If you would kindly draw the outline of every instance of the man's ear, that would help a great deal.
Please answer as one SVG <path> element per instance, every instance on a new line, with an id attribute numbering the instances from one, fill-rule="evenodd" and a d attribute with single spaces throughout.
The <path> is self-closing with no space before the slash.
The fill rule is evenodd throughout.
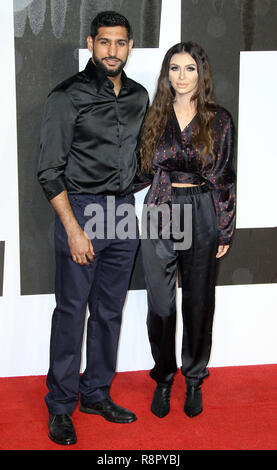
<path id="1" fill-rule="evenodd" d="M 129 50 L 129 54 L 130 54 L 133 47 L 133 43 L 134 43 L 133 39 L 130 39 L 128 43 Z"/>
<path id="2" fill-rule="evenodd" d="M 90 52 L 94 51 L 93 50 L 93 40 L 92 36 L 88 36 L 87 39 L 87 47 Z"/>

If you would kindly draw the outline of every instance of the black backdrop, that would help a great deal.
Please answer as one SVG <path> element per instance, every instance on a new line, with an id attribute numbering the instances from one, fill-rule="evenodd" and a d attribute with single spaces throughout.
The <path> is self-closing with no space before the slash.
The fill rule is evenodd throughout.
<path id="1" fill-rule="evenodd" d="M 86 46 L 85 40 L 89 32 L 90 21 L 100 10 L 111 9 L 116 10 L 128 17 L 134 29 L 135 47 L 158 47 L 160 24 L 161 0 L 33 0 L 27 7 L 15 11 L 15 43 L 18 147 L 21 291 L 22 295 L 53 293 L 54 282 L 53 225 L 53 210 L 43 195 L 36 178 L 39 132 L 44 102 L 49 91 L 58 83 L 78 71 L 78 49 Z M 208 53 L 212 66 L 215 84 L 215 92 L 218 102 L 230 110 L 236 124 L 238 119 L 239 52 L 245 50 L 277 50 L 276 26 L 277 12 L 277 0 L 182 0 L 182 25 L 181 40 L 194 40 L 201 44 Z M 277 228 L 237 229 L 232 249 L 220 262 L 217 285 L 263 283 L 277 282 Z M 140 252 L 139 250 L 129 289 L 145 289 Z M 4 256 L 4 242 L 1 241 L 0 274 L 3 270 Z"/>

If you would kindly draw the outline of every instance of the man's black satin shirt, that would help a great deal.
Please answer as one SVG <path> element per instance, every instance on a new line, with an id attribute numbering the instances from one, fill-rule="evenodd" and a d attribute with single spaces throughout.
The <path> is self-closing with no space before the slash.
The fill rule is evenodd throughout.
<path id="1" fill-rule="evenodd" d="M 129 78 L 122 72 L 122 84 L 119 96 L 115 95 L 112 82 L 89 60 L 85 69 L 57 86 L 49 95 L 47 99 L 41 131 L 40 154 L 38 173 L 38 179 L 48 199 L 52 199 L 65 189 L 70 193 L 118 195 L 127 193 L 132 191 L 132 184 L 137 168 L 136 148 L 141 126 L 146 112 L 148 101 L 148 94 L 144 87 Z"/>

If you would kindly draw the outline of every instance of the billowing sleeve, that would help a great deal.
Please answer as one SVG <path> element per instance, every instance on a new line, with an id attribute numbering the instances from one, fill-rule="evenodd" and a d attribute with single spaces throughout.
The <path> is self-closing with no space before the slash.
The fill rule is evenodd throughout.
<path id="1" fill-rule="evenodd" d="M 38 179 L 47 198 L 50 200 L 66 189 L 66 182 L 64 176 L 64 172 L 74 133 L 75 122 L 78 114 L 77 110 L 74 106 L 70 99 L 64 91 L 60 90 L 51 93 L 48 97 L 45 106 L 43 119 L 41 128 L 40 143 L 40 151 L 38 169 Z"/>
<path id="2" fill-rule="evenodd" d="M 215 119 L 215 144 L 214 148 L 216 160 L 214 166 L 207 176 L 207 179 L 212 183 L 213 191 L 212 190 L 218 220 L 219 240 L 219 245 L 230 245 L 234 233 L 235 225 L 236 202 L 235 179 L 235 174 L 233 166 L 234 140 L 234 127 L 232 118 L 228 112 L 224 110 L 223 112 L 219 112 Z"/>

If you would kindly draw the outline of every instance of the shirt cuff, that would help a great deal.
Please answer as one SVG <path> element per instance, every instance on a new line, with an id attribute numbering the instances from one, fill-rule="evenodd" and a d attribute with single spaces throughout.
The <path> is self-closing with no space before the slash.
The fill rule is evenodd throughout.
<path id="1" fill-rule="evenodd" d="M 55 197 L 63 191 L 67 189 L 65 181 L 63 177 L 53 180 L 45 182 L 47 183 L 42 184 L 42 188 L 46 196 L 49 201 Z"/>

